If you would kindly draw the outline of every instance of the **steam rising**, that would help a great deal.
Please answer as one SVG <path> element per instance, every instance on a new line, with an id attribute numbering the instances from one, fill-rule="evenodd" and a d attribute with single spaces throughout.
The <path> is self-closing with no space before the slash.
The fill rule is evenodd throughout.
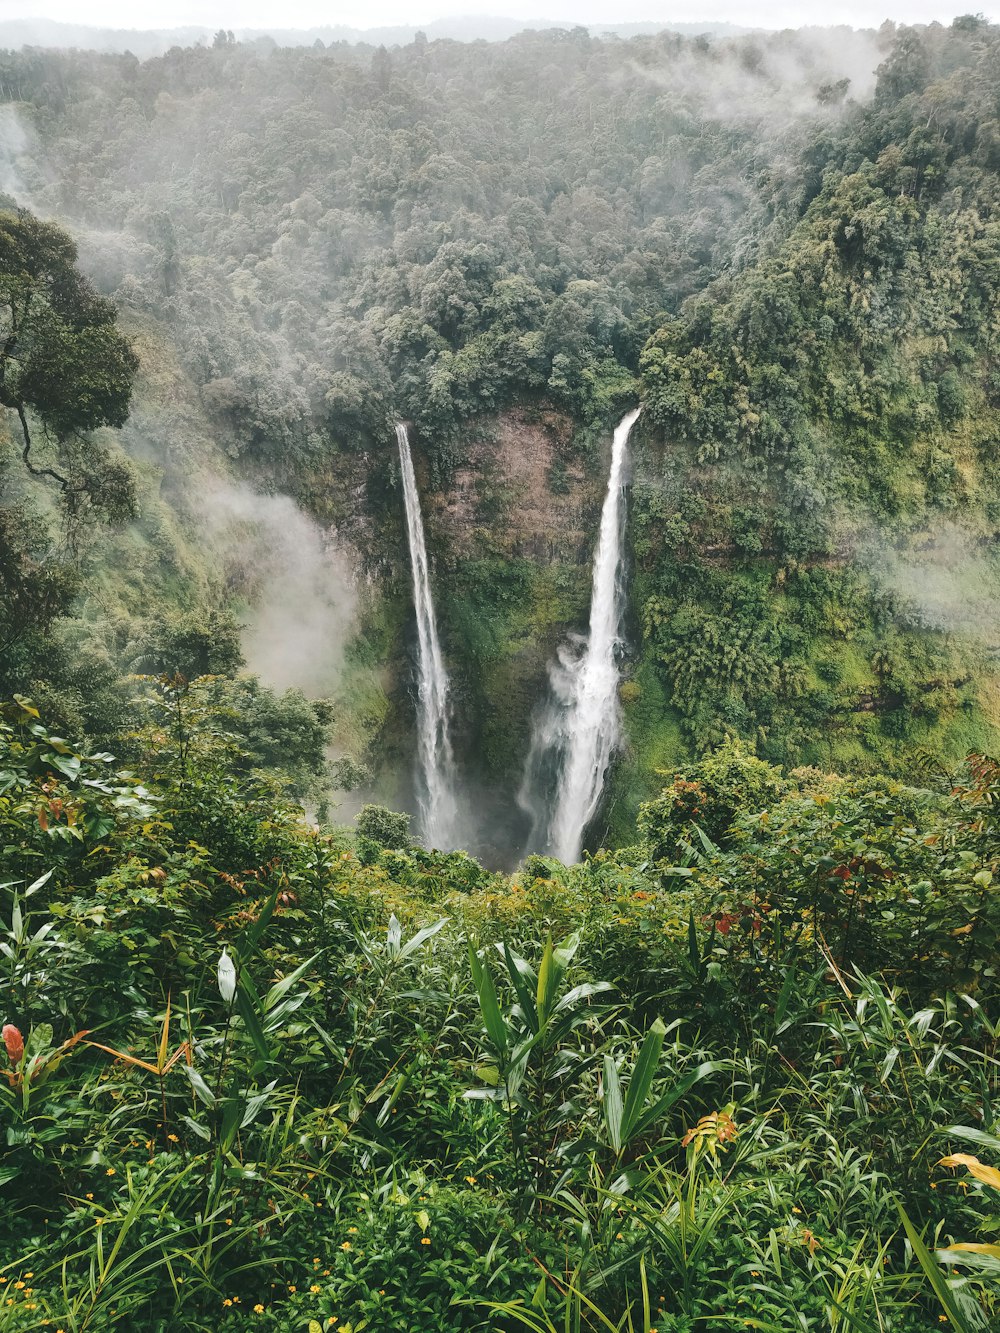
<path id="1" fill-rule="evenodd" d="M 27 204 L 27 192 L 16 160 L 28 151 L 29 144 L 28 135 L 16 108 L 9 104 L 0 105 L 0 192 L 11 196 L 20 204 Z"/>
<path id="2" fill-rule="evenodd" d="M 248 601 L 242 645 L 249 669 L 277 689 L 296 687 L 313 698 L 332 692 L 343 664 L 343 646 L 350 632 L 356 604 L 353 574 L 348 559 L 288 495 L 261 495 L 246 485 L 219 481 L 199 499 L 200 516 L 213 533 L 212 539 L 230 591 Z"/>
<path id="3" fill-rule="evenodd" d="M 773 134 L 781 132 L 804 117 L 837 114 L 847 98 L 864 103 L 874 93 L 877 67 L 886 56 L 878 33 L 841 28 L 803 29 L 766 40 L 740 39 L 739 43 L 724 41 L 699 47 L 686 44 L 660 66 L 635 65 L 636 71 L 664 87 L 666 106 L 730 124 L 758 124 Z"/>
<path id="4" fill-rule="evenodd" d="M 905 552 L 882 549 L 868 555 L 867 563 L 878 580 L 897 597 L 909 613 L 922 627 L 953 633 L 970 634 L 995 643 L 1000 632 L 1000 568 L 969 533 L 949 524 L 936 532 L 918 549 Z"/>

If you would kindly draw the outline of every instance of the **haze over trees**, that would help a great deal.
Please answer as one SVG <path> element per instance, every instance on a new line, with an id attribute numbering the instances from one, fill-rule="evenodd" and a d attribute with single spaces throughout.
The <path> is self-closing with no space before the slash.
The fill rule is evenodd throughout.
<path id="1" fill-rule="evenodd" d="M 945 27 L 602 39 L 578 27 L 468 44 L 418 35 L 400 47 L 249 42 L 230 32 L 155 56 L 30 48 L 0 51 L 0 1185 L 0 1328 L 364 1330 L 625 1330 L 986 1330 L 996 1324 L 997 1057 L 997 622 L 1000 29 L 972 16 Z M 528 855 L 516 792 L 554 651 L 585 625 L 611 429 L 642 401 L 630 442 L 622 733 L 578 867 Z M 413 613 L 394 423 L 407 422 L 449 690 L 454 758 L 472 820 L 461 852 L 430 851 L 413 840 Z"/>

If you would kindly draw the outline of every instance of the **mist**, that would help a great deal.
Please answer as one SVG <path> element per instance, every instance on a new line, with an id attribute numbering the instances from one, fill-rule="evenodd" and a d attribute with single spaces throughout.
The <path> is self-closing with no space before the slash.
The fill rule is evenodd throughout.
<path id="1" fill-rule="evenodd" d="M 219 480 L 200 492 L 195 505 L 211 536 L 229 594 L 244 604 L 242 645 L 248 668 L 274 689 L 298 688 L 311 698 L 325 697 L 335 689 L 343 663 L 344 644 L 350 635 L 357 604 L 354 579 L 348 556 L 288 495 L 263 495 L 246 484 Z"/>
<path id="2" fill-rule="evenodd" d="M 906 550 L 879 546 L 868 552 L 862 559 L 878 582 L 898 599 L 905 614 L 923 628 L 974 637 L 991 645 L 1000 642 L 1000 569 L 996 557 L 978 536 L 953 524 L 943 524 L 925 537 L 919 546 Z"/>
<path id="3" fill-rule="evenodd" d="M 842 27 L 791 31 L 764 39 L 744 38 L 737 42 L 717 41 L 699 48 L 686 44 L 661 65 L 635 64 L 636 71 L 663 88 L 667 105 L 728 124 L 758 125 L 770 134 L 780 133 L 804 118 L 832 118 L 840 116 L 849 101 L 864 103 L 874 94 L 877 68 L 886 55 L 886 39 L 875 31 Z"/>
<path id="4" fill-rule="evenodd" d="M 15 106 L 3 103 L 0 107 L 0 192 L 11 197 L 20 205 L 29 203 L 28 195 L 17 160 L 29 150 L 29 135 Z"/>

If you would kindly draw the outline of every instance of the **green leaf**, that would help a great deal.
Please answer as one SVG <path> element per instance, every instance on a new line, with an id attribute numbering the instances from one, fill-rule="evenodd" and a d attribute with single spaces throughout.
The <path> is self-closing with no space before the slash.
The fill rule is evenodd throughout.
<path id="1" fill-rule="evenodd" d="M 190 1065 L 185 1065 L 184 1070 L 195 1094 L 204 1104 L 210 1108 L 214 1107 L 216 1103 L 216 1097 L 200 1073 Z"/>
<path id="2" fill-rule="evenodd" d="M 400 948 L 397 960 L 401 962 L 409 957 L 420 948 L 422 944 L 435 935 L 446 925 L 449 918 L 443 917 L 433 923 L 419 930 Z"/>
<path id="3" fill-rule="evenodd" d="M 610 1055 L 604 1055 L 604 1072 L 602 1110 L 610 1141 L 616 1153 L 620 1153 L 623 1145 L 623 1105 L 620 1082 L 617 1068 L 614 1061 Z"/>
<path id="4" fill-rule="evenodd" d="M 621 1136 L 623 1143 L 628 1142 L 650 1093 L 660 1060 L 666 1032 L 663 1022 L 658 1017 L 649 1029 L 638 1056 L 628 1087 L 623 1110 Z"/>
<path id="5" fill-rule="evenodd" d="M 709 1061 L 701 1064 L 653 1104 L 639 1114 L 633 1128 L 633 1132 L 637 1132 L 656 1122 L 682 1097 L 700 1080 L 723 1069 L 722 1063 L 717 1061 Z"/>
<path id="6" fill-rule="evenodd" d="M 536 1003 L 539 1027 L 545 1026 L 550 1011 L 552 998 L 557 982 L 553 943 L 550 936 L 545 944 L 539 966 L 536 993 Z"/>
<path id="7" fill-rule="evenodd" d="M 260 1002 L 250 985 L 243 983 L 236 994 L 236 1008 L 255 1047 L 264 1060 L 271 1061 L 271 1052 L 267 1037 L 259 1015 Z"/>
<path id="8" fill-rule="evenodd" d="M 479 1000 L 481 1012 L 486 1030 L 498 1052 L 502 1055 L 506 1052 L 508 1045 L 508 1030 L 499 1005 L 493 981 L 489 969 L 488 962 L 480 960 L 474 945 L 470 943 L 469 948 L 470 965 Z"/>
<path id="9" fill-rule="evenodd" d="M 80 757 L 75 755 L 61 755 L 50 752 L 42 757 L 69 780 L 74 781 L 79 777 L 82 765 Z"/>
<path id="10" fill-rule="evenodd" d="M 537 980 L 526 961 L 513 953 L 505 942 L 503 952 L 508 973 L 518 999 L 522 1014 L 532 1031 L 538 1031 L 538 1014 L 533 993 L 527 978 Z"/>
<path id="11" fill-rule="evenodd" d="M 903 1208 L 897 1199 L 896 1204 L 910 1245 L 934 1292 L 935 1296 L 954 1328 L 961 1333 L 978 1333 L 986 1327 L 985 1323 L 973 1323 L 961 1308 L 955 1294 L 935 1259 L 924 1244 L 919 1234 Z"/>
<path id="12" fill-rule="evenodd" d="M 316 953 L 288 974 L 270 987 L 263 1001 L 263 1010 L 265 1014 L 270 1013 L 279 1002 L 313 965 L 321 955 Z"/>
<path id="13" fill-rule="evenodd" d="M 210 1141 L 211 1135 L 209 1129 L 205 1126 L 200 1124 L 187 1115 L 182 1115 L 180 1118 L 198 1137 L 207 1142 Z"/>

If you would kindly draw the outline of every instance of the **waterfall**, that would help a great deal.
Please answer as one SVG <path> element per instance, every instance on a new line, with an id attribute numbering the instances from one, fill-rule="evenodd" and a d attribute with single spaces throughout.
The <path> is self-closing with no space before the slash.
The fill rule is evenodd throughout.
<path id="1" fill-rule="evenodd" d="M 449 733 L 449 685 L 438 638 L 422 518 L 406 426 L 397 422 L 396 431 L 400 458 L 418 634 L 417 721 L 420 834 L 425 845 L 449 850 L 456 845 L 457 824 L 456 781 L 454 758 Z"/>
<path id="2" fill-rule="evenodd" d="M 600 804 L 607 769 L 621 735 L 618 655 L 621 647 L 624 604 L 623 565 L 625 462 L 628 437 L 642 409 L 637 408 L 625 416 L 614 432 L 611 465 L 593 568 L 590 622 L 587 636 L 574 635 L 558 650 L 557 661 L 550 666 L 551 696 L 535 727 L 518 803 L 533 816 L 532 844 L 570 865 L 580 859 L 584 835 Z M 555 785 L 554 801 L 540 794 Z"/>

